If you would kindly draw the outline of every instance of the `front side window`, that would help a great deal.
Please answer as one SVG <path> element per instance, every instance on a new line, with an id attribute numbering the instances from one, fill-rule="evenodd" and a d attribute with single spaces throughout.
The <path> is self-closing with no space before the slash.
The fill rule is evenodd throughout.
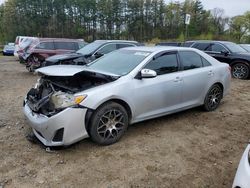
<path id="1" fill-rule="evenodd" d="M 146 69 L 150 69 L 156 71 L 157 75 L 161 75 L 178 71 L 178 64 L 177 57 L 176 53 L 170 53 L 172 54 L 166 53 L 168 54 L 164 54 L 148 63 L 145 67 Z"/>
<path id="2" fill-rule="evenodd" d="M 222 51 L 226 51 L 226 50 L 222 45 L 218 44 L 213 44 L 209 47 L 208 51 L 217 52 L 221 53 Z"/>
<path id="3" fill-rule="evenodd" d="M 106 45 L 99 50 L 98 49 L 98 53 L 102 54 L 106 54 L 111 52 L 117 49 L 116 44 L 108 44 Z"/>
<path id="4" fill-rule="evenodd" d="M 208 43 L 197 43 L 193 45 L 193 48 L 195 48 L 203 51 L 207 49 L 210 44 Z"/>
<path id="5" fill-rule="evenodd" d="M 198 54 L 194 52 L 190 51 L 180 51 L 179 54 L 180 59 L 182 64 L 183 70 L 187 70 L 203 67 L 203 62 L 202 64 L 201 56 Z"/>
<path id="6" fill-rule="evenodd" d="M 43 49 L 50 50 L 54 50 L 54 46 L 53 42 L 41 42 L 41 43 L 37 45 L 36 49 Z"/>

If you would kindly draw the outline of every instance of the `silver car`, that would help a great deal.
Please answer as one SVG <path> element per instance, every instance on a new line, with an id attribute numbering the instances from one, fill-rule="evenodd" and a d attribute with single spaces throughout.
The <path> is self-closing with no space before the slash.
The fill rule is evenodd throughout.
<path id="1" fill-rule="evenodd" d="M 250 153 L 250 145 L 249 143 L 243 154 L 238 167 L 233 184 L 232 188 L 249 188 L 250 186 Z"/>
<path id="2" fill-rule="evenodd" d="M 54 146 L 69 145 L 85 138 L 89 137 L 95 142 L 102 145 L 106 145 L 114 143 L 120 139 L 127 129 L 128 125 L 150 119 L 155 118 L 187 109 L 198 106 L 203 106 L 206 111 L 211 111 L 216 109 L 219 105 L 222 98 L 228 93 L 231 79 L 230 68 L 228 64 L 221 63 L 210 56 L 196 49 L 176 47 L 131 47 L 118 50 L 106 55 L 86 66 L 81 66 L 61 65 L 46 67 L 37 70 L 41 77 L 36 84 L 28 93 L 24 103 L 24 113 L 31 126 L 36 137 L 46 146 Z"/>

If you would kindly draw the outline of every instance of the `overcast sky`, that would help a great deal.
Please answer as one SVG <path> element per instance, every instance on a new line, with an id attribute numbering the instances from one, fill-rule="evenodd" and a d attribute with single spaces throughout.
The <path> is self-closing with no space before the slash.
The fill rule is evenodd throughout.
<path id="1" fill-rule="evenodd" d="M 205 9 L 209 10 L 215 8 L 223 8 L 225 11 L 225 15 L 230 17 L 243 14 L 247 11 L 250 11 L 250 0 L 201 0 L 202 3 Z M 166 0 L 166 2 L 175 1 L 177 0 Z M 6 0 L 0 0 L 0 4 L 5 1 Z M 178 1 L 182 2 L 185 0 L 180 0 Z"/>
<path id="2" fill-rule="evenodd" d="M 210 10 L 216 8 L 221 8 L 225 10 L 225 15 L 228 16 L 233 17 L 231 16 L 241 15 L 245 13 L 246 11 L 250 11 L 250 0 L 201 0 L 202 3 L 205 9 Z M 177 0 L 166 0 L 166 2 L 174 2 Z M 178 0 L 176 1 L 183 2 L 184 2 L 184 0 Z"/>

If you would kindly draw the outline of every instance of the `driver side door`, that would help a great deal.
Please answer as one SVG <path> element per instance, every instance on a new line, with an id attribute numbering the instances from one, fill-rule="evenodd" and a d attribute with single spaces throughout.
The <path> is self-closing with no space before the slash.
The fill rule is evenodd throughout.
<path id="1" fill-rule="evenodd" d="M 136 109 L 134 119 L 135 122 L 160 116 L 171 112 L 179 108 L 180 106 L 182 94 L 182 87 L 183 83 L 179 69 L 179 64 L 176 52 L 164 52 L 166 53 L 156 55 L 154 59 L 149 62 L 143 69 L 150 69 L 156 71 L 157 75 L 155 78 L 148 78 L 134 79 L 133 82 L 134 90 L 133 99 L 133 103 Z"/>

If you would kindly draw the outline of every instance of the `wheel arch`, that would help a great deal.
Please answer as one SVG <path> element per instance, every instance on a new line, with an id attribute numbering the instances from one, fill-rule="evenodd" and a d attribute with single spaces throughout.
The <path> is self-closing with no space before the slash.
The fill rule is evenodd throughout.
<path id="1" fill-rule="evenodd" d="M 96 109 L 97 109 L 105 104 L 110 102 L 114 102 L 119 104 L 124 107 L 128 114 L 129 122 L 131 121 L 132 117 L 132 110 L 128 103 L 121 99 L 115 98 L 111 99 L 110 99 L 102 103 L 95 109 L 88 109 L 85 117 L 85 127 L 88 133 L 89 131 L 89 127 L 92 116 Z"/>
<path id="2" fill-rule="evenodd" d="M 238 59 L 234 59 L 230 62 L 230 66 L 232 66 L 238 63 L 243 63 L 247 65 L 249 68 L 250 66 L 250 61 L 249 61 L 245 59 L 237 58 Z"/>

